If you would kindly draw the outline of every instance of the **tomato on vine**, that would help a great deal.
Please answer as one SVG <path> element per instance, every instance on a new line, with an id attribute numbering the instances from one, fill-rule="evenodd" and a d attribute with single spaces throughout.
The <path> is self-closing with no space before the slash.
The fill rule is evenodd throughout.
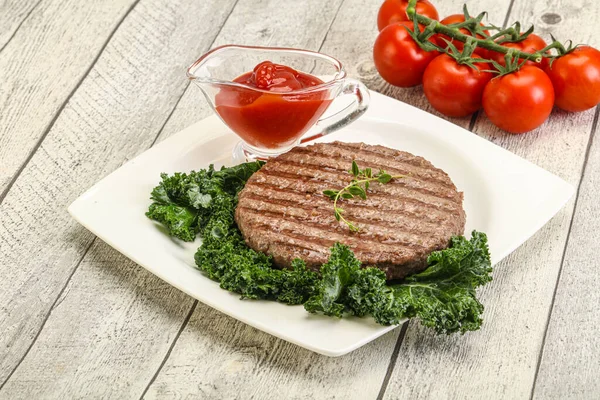
<path id="1" fill-rule="evenodd" d="M 553 84 L 556 96 L 555 104 L 560 108 L 567 111 L 577 112 L 586 110 L 592 108 L 600 103 L 600 51 L 589 46 L 579 46 L 565 55 L 558 57 L 550 64 L 546 66 L 545 70 Z"/>
<path id="2" fill-rule="evenodd" d="M 404 21 L 409 21 L 406 11 L 409 1 L 407 0 L 386 0 L 379 9 L 377 20 L 378 30 L 381 31 L 387 26 L 394 23 Z M 427 0 L 421 0 L 416 3 L 416 12 L 435 20 L 439 20 L 439 15 L 434 5 Z"/>
<path id="3" fill-rule="evenodd" d="M 487 116 L 496 126 L 510 133 L 524 133 L 532 130 L 543 124 L 551 113 L 554 103 L 554 90 L 549 77 L 539 68 L 532 66 L 524 65 L 519 70 L 499 76 L 491 80 L 486 86 L 483 93 L 483 107 Z"/>
<path id="4" fill-rule="evenodd" d="M 546 42 L 538 35 L 531 33 L 523 40 L 518 42 L 507 42 L 501 43 L 502 46 L 511 49 L 519 50 L 520 51 L 531 54 L 538 52 L 547 46 Z M 490 50 L 487 53 L 486 58 L 496 62 L 503 66 L 506 66 L 505 58 L 505 54 Z M 528 60 L 525 64 L 542 68 L 546 67 L 547 61 L 544 57 L 541 62 L 537 63 Z"/>
<path id="5" fill-rule="evenodd" d="M 449 16 L 447 16 L 439 22 L 444 25 L 460 24 L 465 22 L 465 14 L 454 14 Z M 457 40 L 452 40 L 454 39 L 440 33 L 438 41 L 440 46 L 445 47 L 445 41 L 440 39 L 444 39 L 450 42 L 460 51 L 462 51 L 464 47 L 463 43 Z M 466 28 L 460 28 L 458 31 L 466 35 L 472 36 L 472 33 Z M 479 49 L 478 52 L 483 56 L 487 55 L 485 49 Z M 486 37 L 480 34 L 477 34 L 476 37 L 480 39 L 485 39 Z M 489 38 L 489 31 L 483 30 L 483 31 Z M 485 26 L 480 23 L 481 28 Z"/>
<path id="6" fill-rule="evenodd" d="M 483 62 L 476 62 L 469 65 L 469 61 L 463 62 L 447 54 L 443 54 L 436 58 L 427 66 L 423 78 L 423 87 L 425 95 L 432 106 L 441 113 L 450 117 L 462 117 L 470 115 L 481 108 L 484 89 L 493 76 L 489 71 L 493 68 L 490 64 Z M 476 54 L 471 54 L 474 59 L 481 58 Z"/>
<path id="7" fill-rule="evenodd" d="M 436 51 L 427 51 L 421 48 L 416 42 L 411 35 L 414 28 L 413 22 L 403 21 L 388 26 L 381 31 L 375 42 L 373 50 L 373 56 L 375 65 L 382 78 L 392 85 L 402 87 L 409 87 L 421 84 L 424 71 L 427 65 L 440 53 Z M 423 27 L 419 26 L 420 31 L 423 31 Z M 431 37 L 428 42 L 433 43 Z"/>
<path id="8" fill-rule="evenodd" d="M 553 38 L 549 46 L 540 36 L 533 34 L 534 26 L 522 32 L 520 23 L 516 22 L 508 28 L 499 28 L 493 25 L 486 26 L 482 22 L 486 15 L 485 11 L 473 18 L 464 5 L 462 14 L 451 15 L 438 22 L 437 10 L 428 1 L 408 0 L 386 0 L 379 10 L 378 25 L 380 32 L 373 49 L 375 65 L 383 79 L 395 86 L 408 87 L 422 83 L 426 97 L 435 109 L 448 116 L 459 117 L 468 115 L 483 107 L 490 120 L 501 129 L 513 133 L 524 133 L 539 127 L 549 117 L 554 105 L 568 111 L 583 111 L 600 104 L 600 51 L 588 46 L 572 47 L 570 43 L 568 48 Z M 500 75 L 494 78 L 490 75 L 492 68 Z"/>

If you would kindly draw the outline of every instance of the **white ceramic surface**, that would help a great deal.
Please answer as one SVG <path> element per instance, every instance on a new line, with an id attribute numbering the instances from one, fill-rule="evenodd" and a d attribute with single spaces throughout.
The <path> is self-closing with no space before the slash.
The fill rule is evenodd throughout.
<path id="1" fill-rule="evenodd" d="M 157 276 L 202 302 L 234 318 L 287 341 L 328 356 L 341 356 L 396 328 L 379 326 L 371 318 L 350 318 L 339 320 L 307 313 L 302 306 L 289 306 L 267 301 L 239 300 L 239 296 L 225 291 L 195 268 L 193 255 L 200 242 L 185 243 L 171 238 L 157 225 L 143 215 L 150 204 L 149 193 L 159 181 L 159 174 L 205 168 L 212 162 L 218 167 L 231 164 L 231 151 L 238 139 L 217 117 L 212 116 L 191 126 L 148 150 L 99 182 L 70 205 L 69 211 L 75 219 L 107 243 Z M 573 187 L 554 175 L 464 129 L 423 111 L 372 91 L 372 102 L 369 110 L 359 121 L 321 140 L 326 141 L 366 142 L 404 150 L 424 157 L 448 173 L 456 185 L 465 195 L 464 205 L 467 216 L 466 234 L 475 229 L 488 233 L 493 265 L 507 256 L 545 224 L 568 200 L 574 192 Z"/>

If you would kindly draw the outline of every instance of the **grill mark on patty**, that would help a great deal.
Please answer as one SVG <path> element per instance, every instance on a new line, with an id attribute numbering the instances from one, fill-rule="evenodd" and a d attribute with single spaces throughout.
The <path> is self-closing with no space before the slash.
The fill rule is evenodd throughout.
<path id="1" fill-rule="evenodd" d="M 308 261 L 305 261 L 307 267 L 318 272 L 320 269 L 321 264 L 327 262 L 329 255 L 329 249 L 319 251 L 308 249 L 298 245 L 291 245 L 282 241 L 280 242 L 274 242 L 270 244 L 270 252 L 274 254 L 275 263 L 281 266 L 291 266 L 291 259 L 298 258 Z M 285 249 L 285 254 L 291 254 L 290 260 L 285 259 L 279 254 L 284 254 L 283 250 Z"/>
<path id="2" fill-rule="evenodd" d="M 269 226 L 262 225 L 254 227 L 256 232 L 262 232 L 266 235 L 262 237 L 269 240 L 264 242 L 255 243 L 262 248 L 261 251 L 267 251 L 274 245 L 284 245 L 288 247 L 304 250 L 310 252 L 321 254 L 326 261 L 329 256 L 329 249 L 336 242 L 332 242 L 331 246 L 328 246 L 324 244 L 315 243 L 314 241 L 304 239 L 300 236 L 296 237 L 292 237 L 293 243 L 289 242 L 289 238 L 281 238 L 281 236 L 269 229 Z M 264 243 L 264 247 L 260 245 Z"/>
<path id="3" fill-rule="evenodd" d="M 371 210 L 383 213 L 396 213 L 404 215 L 407 214 L 411 217 L 419 218 L 423 218 L 433 223 L 443 223 L 455 214 L 441 211 L 435 208 L 423 207 L 424 204 L 405 199 L 403 203 L 396 202 L 392 203 L 387 202 L 375 203 L 370 195 L 366 200 L 355 201 L 351 202 L 344 198 L 344 209 L 353 210 L 360 212 Z M 295 197 L 299 203 L 304 202 L 308 202 L 307 195 L 270 185 L 266 184 L 254 184 L 246 184 L 253 192 L 259 192 L 254 197 L 255 199 L 262 194 L 267 198 L 274 198 L 280 200 L 287 200 L 281 197 Z M 332 210 L 333 204 L 330 199 L 319 193 L 314 193 L 310 195 L 310 203 Z M 239 199 L 241 200 L 248 196 L 251 190 L 241 192 Z M 412 208 L 406 206 L 412 206 Z"/>
<path id="4" fill-rule="evenodd" d="M 344 143 L 338 142 L 332 142 L 328 143 L 318 143 L 312 146 L 302 147 L 295 149 L 299 153 L 305 153 L 331 155 L 331 150 L 335 149 L 339 151 L 352 152 L 354 153 L 359 152 L 370 153 L 377 157 L 381 157 L 381 154 L 363 146 L 348 146 Z M 422 167 L 422 162 L 424 159 L 409 153 L 400 151 L 395 151 L 386 154 L 393 156 L 395 161 L 401 162 L 407 164 L 417 167 Z M 389 161 L 390 160 L 386 160 L 386 166 Z M 369 146 L 373 148 L 378 146 Z"/>
<path id="5" fill-rule="evenodd" d="M 310 160 L 306 159 L 302 159 L 302 163 L 345 171 L 347 171 L 347 164 L 354 160 L 361 164 L 379 168 L 381 167 L 387 172 L 394 171 L 401 174 L 411 175 L 425 181 L 429 181 L 440 184 L 449 188 L 454 188 L 453 184 L 445 172 L 432 166 L 428 161 L 420 157 L 412 156 L 411 162 L 407 159 L 402 161 L 386 158 L 375 152 L 365 149 L 360 149 L 357 153 L 352 150 L 346 150 L 352 154 L 345 153 L 319 152 L 309 147 L 301 147 L 298 151 L 290 152 L 278 157 L 279 160 L 294 161 L 303 156 L 310 156 Z M 335 145 L 337 142 L 327 144 Z M 358 157 L 362 154 L 364 158 Z"/>
<path id="6" fill-rule="evenodd" d="M 378 163 L 354 157 L 344 157 L 339 155 L 334 158 L 332 154 L 306 152 L 302 154 L 292 154 L 286 153 L 285 156 L 278 160 L 302 165 L 311 166 L 325 170 L 332 171 L 348 172 L 348 166 L 354 159 L 360 166 L 367 165 L 377 172 L 380 167 L 389 173 L 406 175 L 422 181 L 440 185 L 449 188 L 453 188 L 452 183 L 448 181 L 447 177 L 440 172 L 434 170 L 408 165 L 408 167 L 401 167 L 388 164 Z M 417 168 L 416 172 L 413 168 Z"/>
<path id="7" fill-rule="evenodd" d="M 264 210 L 272 212 L 279 212 L 283 218 L 287 215 L 295 217 L 308 219 L 311 223 L 318 219 L 332 223 L 335 221 L 333 211 L 333 207 L 325 209 L 312 206 L 305 206 L 289 200 L 269 198 L 264 198 L 254 195 L 250 195 L 243 198 L 253 201 L 245 201 L 241 207 L 260 211 Z M 345 216 L 358 223 L 363 223 L 369 225 L 383 226 L 387 228 L 398 228 L 409 229 L 419 233 L 428 234 L 438 233 L 440 226 L 451 228 L 453 224 L 450 220 L 444 221 L 437 221 L 437 223 L 426 222 L 416 218 L 404 218 L 408 223 L 403 221 L 399 222 L 397 216 L 391 215 L 389 219 L 383 219 L 381 212 L 374 215 L 379 218 L 372 218 L 368 215 L 364 215 L 364 211 L 369 209 L 365 207 L 349 207 L 350 203 L 346 203 L 343 207 L 346 212 Z M 285 208 L 286 212 L 280 211 L 281 208 Z"/>
<path id="8" fill-rule="evenodd" d="M 319 179 L 319 183 L 331 183 L 333 188 L 344 187 L 349 183 L 350 177 L 348 171 L 335 170 L 335 171 L 321 169 L 305 164 L 286 161 L 275 161 L 268 168 L 266 164 L 264 174 L 295 179 L 308 178 L 308 181 Z M 384 185 L 373 182 L 368 189 L 372 192 L 391 193 L 395 187 L 401 187 L 409 190 L 456 204 L 460 203 L 460 196 L 455 189 L 446 188 L 441 194 L 439 188 L 424 185 L 419 185 L 419 180 L 411 176 L 403 176 L 405 177 L 395 179 Z"/>
<path id="9" fill-rule="evenodd" d="M 442 177 L 442 181 L 453 186 L 452 182 L 449 178 L 446 172 L 432 165 L 429 161 L 422 157 L 411 154 L 412 153 L 392 149 L 379 145 L 367 145 L 363 143 L 348 143 L 336 141 L 337 142 L 330 143 L 331 147 L 343 150 L 352 156 L 352 152 L 362 153 L 378 160 L 382 160 L 382 165 L 390 165 L 390 161 L 394 161 L 400 163 L 406 163 L 415 167 L 420 168 L 424 171 L 435 172 L 438 176 Z"/>
<path id="10" fill-rule="evenodd" d="M 329 250 L 338 240 L 324 238 L 319 240 L 319 242 L 314 241 L 315 237 L 303 235 L 298 233 L 291 233 L 283 239 L 279 233 L 271 231 L 271 225 L 259 225 L 252 228 L 257 232 L 263 232 L 263 238 L 268 238 L 268 244 L 279 243 L 325 254 L 329 255 Z M 416 249 L 409 247 L 404 247 L 394 246 L 394 251 L 388 251 L 384 254 L 391 255 L 390 259 L 398 259 L 411 258 L 417 255 L 423 255 L 424 249 Z M 345 242 L 357 255 L 364 255 L 371 254 L 373 257 L 382 253 L 379 251 L 374 252 L 366 248 L 362 247 L 355 242 Z"/>
<path id="11" fill-rule="evenodd" d="M 313 271 L 320 272 L 322 264 L 326 263 L 330 253 L 318 252 L 297 246 L 291 246 L 284 243 L 273 243 L 270 248 L 274 254 L 290 254 L 295 258 L 308 259 L 313 261 L 306 262 L 306 266 Z M 402 264 L 403 270 L 398 270 L 396 265 L 391 262 L 379 263 L 374 262 L 364 261 L 362 268 L 372 267 L 374 266 L 384 271 L 388 279 L 401 279 L 413 273 L 418 272 L 423 269 L 426 264 L 424 259 L 413 261 Z M 360 257 L 364 260 L 376 260 L 377 254 L 370 253 L 360 253 Z M 281 257 L 275 256 L 274 259 L 279 261 L 281 265 L 285 265 L 286 261 Z"/>
<path id="12" fill-rule="evenodd" d="M 315 248 L 312 242 L 306 242 L 290 244 L 283 239 L 269 231 L 265 231 L 261 230 L 269 240 L 268 245 L 264 250 L 274 254 L 273 259 L 279 266 L 290 267 L 291 261 L 295 258 L 300 258 L 304 260 L 308 268 L 318 272 L 322 264 L 328 261 L 329 253 L 329 247 L 325 247 Z M 362 268 L 373 266 L 377 267 L 385 272 L 388 279 L 400 279 L 410 274 L 423 269 L 426 265 L 426 256 L 423 254 L 418 254 L 410 252 L 405 252 L 385 253 L 386 258 L 381 259 L 381 252 L 366 251 L 360 250 L 349 244 L 349 246 L 355 254 L 362 262 Z M 397 267 L 399 264 L 403 265 L 403 269 L 398 271 Z M 282 257 L 281 254 L 290 254 L 292 257 Z M 438 249 L 444 248 L 448 245 L 440 245 Z"/>
<path id="13" fill-rule="evenodd" d="M 302 228 L 309 227 L 303 235 L 309 237 L 309 233 L 315 232 L 323 234 L 321 235 L 312 234 L 315 237 L 321 239 L 327 234 L 333 234 L 346 237 L 347 229 L 336 223 L 329 221 L 316 222 L 308 221 L 282 220 L 283 212 L 275 212 L 262 210 L 258 210 L 245 206 L 240 206 L 240 210 L 247 210 L 248 214 L 254 216 L 253 221 L 258 221 L 263 225 L 268 225 L 278 230 L 297 234 L 298 230 L 303 230 Z M 424 249 L 430 245 L 426 244 L 427 236 L 415 231 L 405 231 L 398 229 L 394 231 L 389 230 L 383 235 L 371 229 L 382 229 L 383 225 L 367 225 L 361 227 L 361 231 L 352 235 L 352 241 L 360 240 L 361 243 L 371 243 L 377 245 L 401 246 L 407 248 L 420 248 Z M 412 236 L 413 240 L 407 239 L 408 236 Z M 272 221 L 268 224 L 265 221 Z M 395 228 L 401 228 L 399 225 Z M 266 220 L 261 222 L 258 220 Z"/>
<path id="14" fill-rule="evenodd" d="M 438 201 L 437 203 L 426 201 L 431 199 L 427 197 L 421 198 L 409 197 L 412 191 L 408 191 L 403 195 L 396 193 L 369 193 L 367 199 L 363 200 L 372 206 L 377 206 L 377 204 L 390 200 L 390 198 L 415 203 L 427 208 L 445 212 L 454 213 L 458 214 L 460 211 L 460 206 L 457 204 L 444 204 Z M 276 178 L 281 180 L 278 184 L 275 178 L 268 181 L 260 181 L 262 174 L 253 180 L 248 182 L 246 186 L 259 186 L 263 185 L 289 192 L 291 191 L 300 192 L 307 194 L 321 194 L 324 187 L 317 182 L 302 181 L 294 178 L 277 176 Z M 273 178 L 271 175 L 264 177 Z"/>

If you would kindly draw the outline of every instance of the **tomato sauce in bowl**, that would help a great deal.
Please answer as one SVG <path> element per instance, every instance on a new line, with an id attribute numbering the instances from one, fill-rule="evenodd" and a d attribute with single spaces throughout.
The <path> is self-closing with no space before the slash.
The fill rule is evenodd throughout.
<path id="1" fill-rule="evenodd" d="M 254 160 L 265 160 L 288 151 L 296 145 L 308 142 L 332 133 L 350 124 L 366 112 L 369 102 L 369 90 L 364 84 L 348 77 L 341 63 L 334 58 L 324 54 L 302 49 L 235 45 L 231 44 L 212 49 L 189 66 L 186 76 L 195 83 L 220 119 L 241 139 L 232 150 L 232 161 L 236 163 Z M 352 96 L 353 102 L 344 108 L 324 118 L 323 115 L 335 99 L 344 96 Z"/>
<path id="2" fill-rule="evenodd" d="M 328 90 L 309 90 L 324 83 L 321 79 L 280 64 L 264 61 L 259 64 L 251 71 L 243 74 L 232 81 L 241 85 L 222 87 L 215 98 L 215 109 L 226 124 L 248 144 L 256 148 L 269 149 L 279 149 L 295 145 L 299 138 L 314 125 L 331 103 L 332 99 Z"/>

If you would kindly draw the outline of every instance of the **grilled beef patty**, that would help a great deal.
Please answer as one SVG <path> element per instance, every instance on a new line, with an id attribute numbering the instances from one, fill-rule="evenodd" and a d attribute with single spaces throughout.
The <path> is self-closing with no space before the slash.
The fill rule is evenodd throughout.
<path id="1" fill-rule="evenodd" d="M 299 258 L 304 259 L 308 267 L 318 271 L 323 263 L 327 261 L 330 247 L 336 242 L 348 245 L 364 266 L 374 266 L 384 271 L 388 279 L 398 279 L 425 269 L 427 257 L 430 253 L 448 247 L 451 236 L 464 234 L 465 214 L 462 206 L 463 194 L 458 191 L 446 173 L 423 158 L 389 148 L 358 143 L 333 142 L 294 148 L 289 152 L 269 160 L 262 168 L 251 177 L 239 195 L 239 202 L 235 212 L 235 219 L 249 247 L 273 256 L 274 264 L 280 267 L 290 267 L 292 259 Z M 350 232 L 349 227 L 335 220 L 332 200 L 321 193 L 328 189 L 340 190 L 350 182 L 351 176 L 348 171 L 354 159 L 362 170 L 368 166 L 375 172 L 381 168 L 391 175 L 406 175 L 384 185 L 374 182 L 370 185 L 366 200 L 358 198 L 340 200 L 337 205 L 345 210 L 344 217 L 359 227 L 359 232 Z"/>

